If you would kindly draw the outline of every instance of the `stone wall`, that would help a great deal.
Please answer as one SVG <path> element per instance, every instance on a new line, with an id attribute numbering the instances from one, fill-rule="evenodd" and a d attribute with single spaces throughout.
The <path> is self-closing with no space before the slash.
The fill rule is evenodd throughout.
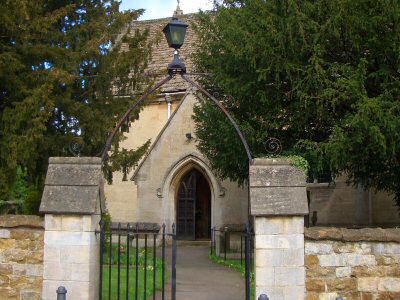
<path id="1" fill-rule="evenodd" d="M 167 115 L 167 104 L 164 98 L 158 98 L 159 101 L 154 101 L 149 104 L 140 112 L 139 119 L 132 123 L 129 132 L 124 133 L 125 139 L 120 144 L 120 148 L 131 149 L 135 149 L 141 146 L 150 138 L 153 143 L 168 120 Z M 138 219 L 137 212 L 137 186 L 130 181 L 122 181 L 123 176 L 121 172 L 113 172 L 113 184 L 105 184 L 105 191 L 107 202 L 107 208 L 111 215 L 114 222 L 133 222 Z M 172 98 L 173 102 L 171 112 L 175 110 L 179 99 Z M 133 173 L 128 174 L 129 179 Z"/>
<path id="2" fill-rule="evenodd" d="M 395 205 L 394 198 L 394 194 L 388 194 L 387 192 L 371 190 L 370 192 L 371 204 L 371 216 L 374 224 L 384 224 L 384 227 L 393 226 L 398 226 L 400 223 L 400 217 L 398 209 Z"/>
<path id="3" fill-rule="evenodd" d="M 391 227 L 400 224 L 400 217 L 397 210 L 394 205 L 393 195 L 383 192 L 378 192 L 373 189 L 365 190 L 362 188 L 357 188 L 346 184 L 346 177 L 342 176 L 335 180 L 335 183 L 316 183 L 308 184 L 307 189 L 309 193 L 310 207 L 310 224 L 313 212 L 317 212 L 317 226 L 328 226 L 332 225 L 346 227 L 350 227 L 354 225 Z"/>
<path id="4" fill-rule="evenodd" d="M 0 216 L 0 299 L 37 300 L 41 299 L 43 266 L 43 246 L 44 228 L 43 219 L 37 216 L 8 215 Z"/>
<path id="5" fill-rule="evenodd" d="M 305 231 L 306 242 L 305 247 L 306 278 L 307 300 L 332 300 L 340 296 L 347 300 L 367 300 L 400 299 L 400 229 L 383 229 L 379 228 L 369 229 L 310 228 Z"/>

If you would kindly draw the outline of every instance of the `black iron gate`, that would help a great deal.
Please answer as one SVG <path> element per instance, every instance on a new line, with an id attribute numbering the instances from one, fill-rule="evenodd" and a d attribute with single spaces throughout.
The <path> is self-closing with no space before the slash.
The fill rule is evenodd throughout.
<path id="1" fill-rule="evenodd" d="M 248 223 L 246 224 L 245 243 L 245 289 L 246 300 L 250 300 L 250 279 L 251 259 L 251 240 L 253 235 L 252 234 L 250 230 L 250 224 Z"/>
<path id="2" fill-rule="evenodd" d="M 172 225 L 172 233 L 167 233 L 165 224 L 161 227 L 155 224 L 151 225 L 141 223 L 129 224 L 116 223 L 106 227 L 103 220 L 100 224 L 100 279 L 99 300 L 116 300 L 129 299 L 140 300 L 155 299 L 162 300 L 167 299 L 166 294 L 170 291 L 172 300 L 176 300 L 176 242 L 175 225 Z M 166 256 L 166 244 L 171 242 L 171 256 L 169 261 Z M 170 261 L 170 268 L 167 262 Z"/>

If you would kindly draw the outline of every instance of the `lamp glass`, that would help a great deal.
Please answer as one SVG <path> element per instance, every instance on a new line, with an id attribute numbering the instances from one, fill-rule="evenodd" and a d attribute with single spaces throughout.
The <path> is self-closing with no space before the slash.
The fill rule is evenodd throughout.
<path id="1" fill-rule="evenodd" d="M 172 44 L 174 45 L 178 45 L 182 46 L 184 42 L 186 32 L 186 28 L 181 26 L 172 26 L 171 29 L 171 36 Z"/>
<path id="2" fill-rule="evenodd" d="M 166 37 L 169 47 L 171 47 L 175 49 L 179 49 L 183 44 L 185 39 L 186 31 L 188 25 L 181 21 L 175 18 L 174 17 L 165 27 L 163 31 Z"/>

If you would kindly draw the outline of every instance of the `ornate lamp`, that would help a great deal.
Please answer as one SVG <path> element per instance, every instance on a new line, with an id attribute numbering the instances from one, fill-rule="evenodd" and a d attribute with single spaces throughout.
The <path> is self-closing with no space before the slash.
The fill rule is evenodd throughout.
<path id="1" fill-rule="evenodd" d="M 178 48 L 179 50 L 184 43 L 186 32 L 188 25 L 174 16 L 168 24 L 164 27 L 163 31 L 167 40 L 169 47 L 175 49 L 174 54 L 174 58 L 171 64 L 168 65 L 168 71 L 170 74 L 181 73 L 181 74 L 186 73 L 186 68 L 184 63 L 180 60 Z"/>

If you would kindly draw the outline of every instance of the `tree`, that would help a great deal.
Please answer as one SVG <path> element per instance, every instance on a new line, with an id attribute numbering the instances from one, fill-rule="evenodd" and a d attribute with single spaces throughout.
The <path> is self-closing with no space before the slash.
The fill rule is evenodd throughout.
<path id="1" fill-rule="evenodd" d="M 119 2 L 111 0 L 16 0 L 12 1 L 2 0 L 0 15 L 0 191 L 2 200 L 8 200 L 19 168 L 25 173 L 28 184 L 42 186 L 49 156 L 70 156 L 69 145 L 78 139 L 80 155 L 96 156 L 101 152 L 108 134 L 114 127 L 117 119 L 130 103 L 130 97 L 119 97 L 123 95 L 133 95 L 144 88 L 149 84 L 149 79 L 142 76 L 150 55 L 151 42 L 148 38 L 148 32 L 128 32 L 127 25 L 138 17 L 142 10 L 119 13 Z M 121 135 L 116 140 L 117 145 L 123 135 Z"/>
<path id="2" fill-rule="evenodd" d="M 372 187 L 394 193 L 400 205 L 400 2 L 393 0 L 321 0 L 317 1 L 277 0 L 247 0 L 229 1 L 215 1 L 215 11 L 200 14 L 196 28 L 200 44 L 194 58 L 198 71 L 213 74 L 201 79 L 208 88 L 226 96 L 224 102 L 245 133 L 255 156 L 266 156 L 265 142 L 270 137 L 280 138 L 285 154 L 300 154 L 310 162 L 310 177 L 316 177 L 327 168 L 333 176 L 343 173 L 347 175 L 349 184 L 358 184 L 366 188 Z M 220 175 L 242 182 L 247 178 L 247 160 L 234 132 L 213 106 L 204 102 L 195 109 L 195 117 L 200 150 L 204 152 Z"/>

